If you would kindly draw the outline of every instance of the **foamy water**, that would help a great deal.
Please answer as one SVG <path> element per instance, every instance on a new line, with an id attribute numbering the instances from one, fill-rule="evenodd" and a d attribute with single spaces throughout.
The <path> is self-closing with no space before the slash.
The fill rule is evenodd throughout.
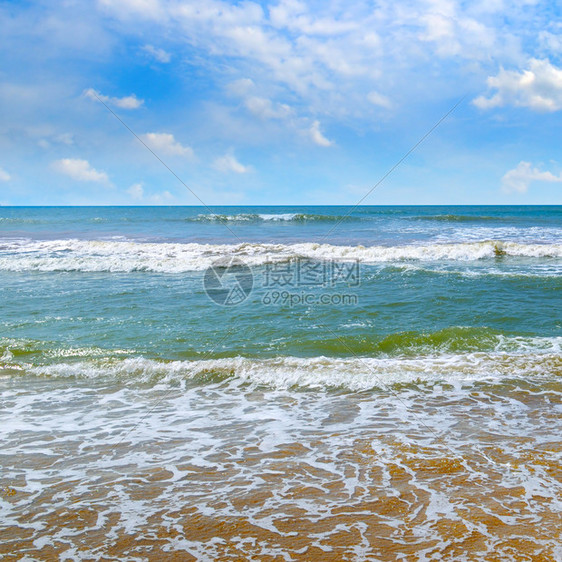
<path id="1" fill-rule="evenodd" d="M 543 258 L 562 259 L 562 244 L 524 244 L 491 240 L 463 243 L 391 246 L 345 246 L 311 243 L 289 244 L 264 244 L 250 243 L 228 244 L 166 243 L 143 243 L 124 241 L 85 241 L 77 239 L 42 241 L 18 240 L 5 242 L 0 247 L 0 270 L 11 271 L 51 271 L 126 272 L 143 271 L 169 273 L 205 270 L 215 261 L 226 256 L 238 257 L 249 265 L 255 266 L 303 258 L 313 260 L 354 260 L 367 264 L 387 263 L 410 261 L 417 262 L 490 260 L 505 257 Z"/>
<path id="2" fill-rule="evenodd" d="M 434 384 L 424 389 L 411 387 L 373 395 L 246 388 L 224 381 L 194 387 L 159 385 L 144 390 L 123 385 L 85 385 L 75 382 L 72 389 L 42 380 L 29 380 L 26 389 L 5 387 L 3 415 L 11 422 L 3 440 L 4 473 L 18 493 L 1 499 L 4 533 L 3 552 L 15 550 L 30 557 L 44 557 L 55 551 L 63 560 L 113 555 L 142 559 L 157 551 L 197 559 L 261 558 L 278 554 L 285 559 L 394 559 L 399 552 L 413 560 L 490 558 L 499 554 L 505 560 L 520 560 L 535 555 L 558 559 L 560 540 L 560 467 L 562 448 L 553 430 L 562 412 L 562 386 L 555 380 L 546 389 L 535 382 L 469 385 Z"/>

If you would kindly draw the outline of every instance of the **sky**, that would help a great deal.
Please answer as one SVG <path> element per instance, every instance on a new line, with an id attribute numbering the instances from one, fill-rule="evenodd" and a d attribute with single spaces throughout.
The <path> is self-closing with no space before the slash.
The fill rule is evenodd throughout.
<path id="1" fill-rule="evenodd" d="M 182 0 L 0 1 L 0 205 L 258 205 L 355 204 L 364 197 L 363 204 L 562 204 L 562 4 L 553 1 L 459 0 L 284 0 L 264 1 Z M 436 125 L 430 135 L 370 194 L 370 189 Z"/>

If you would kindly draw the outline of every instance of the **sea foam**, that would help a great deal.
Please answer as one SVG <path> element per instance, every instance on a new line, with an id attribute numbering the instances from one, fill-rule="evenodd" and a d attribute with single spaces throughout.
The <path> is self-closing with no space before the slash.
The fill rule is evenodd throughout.
<path id="1" fill-rule="evenodd" d="M 255 266 L 298 259 L 323 260 L 355 260 L 367 264 L 402 262 L 466 261 L 520 257 L 541 259 L 562 257 L 562 244 L 528 244 L 491 240 L 475 242 L 389 246 L 349 246 L 314 243 L 281 244 L 263 243 L 216 244 L 180 243 L 144 243 L 128 241 L 97 241 L 74 239 L 41 241 L 19 240 L 7 241 L 0 246 L 0 271 L 73 271 L 96 272 L 126 272 L 141 271 L 165 273 L 175 273 L 204 270 L 216 260 L 224 257 L 237 257 L 250 266 Z"/>
<path id="2" fill-rule="evenodd" d="M 187 360 L 173 360 L 155 359 L 138 356 L 123 357 L 122 353 L 100 357 L 97 353 L 84 360 L 82 354 L 73 353 L 74 359 L 61 356 L 57 362 L 39 365 L 23 362 L 6 352 L 0 360 L 0 369 L 5 377 L 29 375 L 52 378 L 88 379 L 126 382 L 130 384 L 151 384 L 190 381 L 196 384 L 213 384 L 227 381 L 236 386 L 249 384 L 275 389 L 298 388 L 312 390 L 344 389 L 352 392 L 393 387 L 399 385 L 444 383 L 455 386 L 483 382 L 498 383 L 505 380 L 523 379 L 529 383 L 534 380 L 557 379 L 562 369 L 562 338 L 527 338 L 498 336 L 496 350 L 459 353 L 423 353 L 416 355 L 394 356 L 383 354 L 373 357 L 356 356 L 350 357 L 307 357 L 281 356 L 268 358 L 234 357 Z"/>

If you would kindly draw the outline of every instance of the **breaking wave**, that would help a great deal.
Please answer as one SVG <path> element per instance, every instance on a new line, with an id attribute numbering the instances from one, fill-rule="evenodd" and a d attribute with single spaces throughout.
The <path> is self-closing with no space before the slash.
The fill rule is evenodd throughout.
<path id="1" fill-rule="evenodd" d="M 97 379 L 110 379 L 144 384 L 153 383 L 187 381 L 202 384 L 213 384 L 229 380 L 241 384 L 253 384 L 276 389 L 298 388 L 307 389 L 345 389 L 351 391 L 361 391 L 391 387 L 400 384 L 444 383 L 453 385 L 478 382 L 495 382 L 523 377 L 558 377 L 562 371 L 562 358 L 558 353 L 530 354 L 476 353 L 454 354 L 408 358 L 332 358 L 320 356 L 312 358 L 282 357 L 267 359 L 254 359 L 242 357 L 187 361 L 173 361 L 167 362 L 140 357 L 115 360 L 94 360 L 53 364 L 26 368 L 20 365 L 9 365 L 4 362 L 0 367 L 0 373 L 60 378 Z"/>
<path id="2" fill-rule="evenodd" d="M 199 214 L 198 216 L 184 219 L 189 222 L 238 222 L 242 223 L 255 222 L 293 222 L 297 223 L 316 222 L 332 222 L 360 220 L 358 217 L 351 217 L 344 215 L 325 215 L 305 213 L 284 213 L 272 214 L 250 213 L 243 213 L 234 215 L 222 214 Z"/>
<path id="3" fill-rule="evenodd" d="M 75 239 L 42 241 L 14 240 L 0 244 L 0 271 L 72 271 L 95 272 L 127 272 L 140 271 L 166 273 L 175 273 L 204 270 L 216 260 L 225 257 L 236 257 L 253 266 L 299 259 L 321 260 L 355 260 L 367 264 L 402 262 L 465 261 L 505 258 L 530 258 L 537 259 L 562 257 L 562 244 L 528 244 L 490 240 L 478 242 L 391 246 L 346 246 L 312 243 L 282 244 L 246 243 L 232 244 L 164 243 L 144 243 L 125 241 L 88 241 Z"/>
<path id="4" fill-rule="evenodd" d="M 183 360 L 169 360 L 128 355 L 125 350 L 107 351 L 96 348 L 53 350 L 39 343 L 5 340 L 0 343 L 0 376 L 7 377 L 28 375 L 52 378 L 110 380 L 117 380 L 140 384 L 170 383 L 188 381 L 198 384 L 215 384 L 227 381 L 237 384 L 253 384 L 275 389 L 289 388 L 360 391 L 404 385 L 431 383 L 444 383 L 453 385 L 486 382 L 498 383 L 503 381 L 524 378 L 531 383 L 533 378 L 557 380 L 562 373 L 562 338 L 535 338 L 512 337 L 489 333 L 478 344 L 474 329 L 457 328 L 448 338 L 455 340 L 444 346 L 442 341 L 449 332 L 443 331 L 428 335 L 397 334 L 382 341 L 381 349 L 390 346 L 389 351 L 403 351 L 407 353 L 380 353 L 376 356 L 330 357 L 325 356 L 309 357 L 281 356 L 267 358 L 235 357 Z M 418 354 L 408 354 L 413 345 L 418 350 Z"/>

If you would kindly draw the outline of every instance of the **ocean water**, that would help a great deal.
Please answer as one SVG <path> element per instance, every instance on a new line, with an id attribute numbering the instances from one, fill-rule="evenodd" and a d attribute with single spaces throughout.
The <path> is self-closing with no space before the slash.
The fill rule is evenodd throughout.
<path id="1" fill-rule="evenodd" d="M 562 207 L 368 207 L 230 207 L 0 208 L 0 470 L 0 556 L 7 560 L 562 560 Z"/>

